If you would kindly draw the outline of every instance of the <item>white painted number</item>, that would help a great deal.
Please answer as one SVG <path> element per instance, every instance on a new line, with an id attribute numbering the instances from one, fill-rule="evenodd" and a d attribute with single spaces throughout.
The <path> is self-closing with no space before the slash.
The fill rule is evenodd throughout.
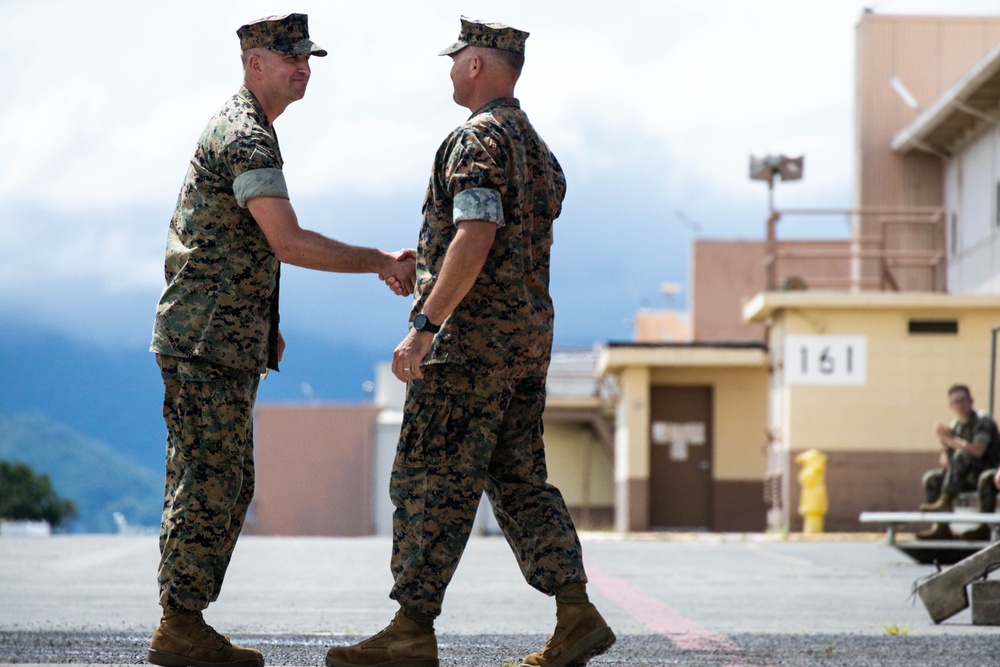
<path id="1" fill-rule="evenodd" d="M 834 385 L 862 385 L 866 383 L 867 340 L 864 336 L 791 335 L 786 337 L 785 346 L 785 363 L 786 383 L 791 384 Z"/>

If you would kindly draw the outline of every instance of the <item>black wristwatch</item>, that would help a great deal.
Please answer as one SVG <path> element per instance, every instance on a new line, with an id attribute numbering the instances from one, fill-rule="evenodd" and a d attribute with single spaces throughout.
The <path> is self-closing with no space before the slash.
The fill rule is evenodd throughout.
<path id="1" fill-rule="evenodd" d="M 426 315 L 422 313 L 415 316 L 413 323 L 414 329 L 418 331 L 424 331 L 435 334 L 439 332 L 441 327 L 432 323 Z"/>

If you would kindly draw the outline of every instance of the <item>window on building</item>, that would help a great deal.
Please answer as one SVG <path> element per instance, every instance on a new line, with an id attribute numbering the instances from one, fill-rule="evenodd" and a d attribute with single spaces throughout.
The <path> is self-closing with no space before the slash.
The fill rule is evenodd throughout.
<path id="1" fill-rule="evenodd" d="M 908 332 L 911 334 L 937 334 L 954 335 L 958 334 L 958 324 L 957 320 L 923 320 L 911 319 L 908 323 Z"/>

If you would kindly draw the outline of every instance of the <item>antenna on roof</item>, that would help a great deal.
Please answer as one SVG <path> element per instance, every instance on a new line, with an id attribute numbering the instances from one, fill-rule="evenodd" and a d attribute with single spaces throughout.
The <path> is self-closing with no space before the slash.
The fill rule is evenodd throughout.
<path id="1" fill-rule="evenodd" d="M 916 111 L 920 111 L 921 109 L 916 99 L 909 91 L 902 82 L 898 76 L 893 76 L 890 81 L 890 84 L 893 89 L 907 106 Z"/>
<path id="2" fill-rule="evenodd" d="M 692 231 L 696 236 L 701 234 L 702 228 L 701 224 L 690 218 L 682 209 L 675 209 L 675 215 L 678 220 Z"/>

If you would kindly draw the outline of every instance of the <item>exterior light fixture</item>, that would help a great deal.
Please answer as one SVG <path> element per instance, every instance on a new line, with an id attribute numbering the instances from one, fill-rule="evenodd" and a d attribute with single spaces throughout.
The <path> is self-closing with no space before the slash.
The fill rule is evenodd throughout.
<path id="1" fill-rule="evenodd" d="M 773 194 L 775 177 L 779 177 L 783 182 L 801 180 L 803 176 L 804 164 L 804 156 L 788 157 L 784 155 L 750 156 L 749 175 L 751 180 L 766 181 L 768 185 L 768 196 L 769 214 L 767 222 L 766 251 L 766 287 L 769 291 L 776 289 L 776 254 L 777 250 L 776 231 L 776 223 L 781 215 L 775 210 Z"/>
<path id="2" fill-rule="evenodd" d="M 804 162 L 804 156 L 792 157 L 787 157 L 783 155 L 769 155 L 763 156 L 750 156 L 750 180 L 768 181 L 773 186 L 774 177 L 779 176 L 782 181 L 790 181 L 801 180 L 803 176 Z"/>

